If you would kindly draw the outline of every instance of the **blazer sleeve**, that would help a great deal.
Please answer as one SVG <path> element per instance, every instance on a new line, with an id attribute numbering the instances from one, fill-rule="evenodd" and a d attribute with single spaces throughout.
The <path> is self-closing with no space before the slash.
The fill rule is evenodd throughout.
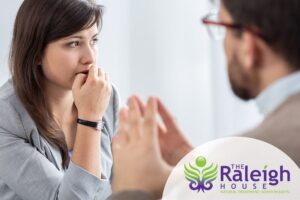
<path id="1" fill-rule="evenodd" d="M 153 196 L 145 192 L 136 190 L 138 191 L 127 191 L 116 193 L 111 195 L 108 200 L 156 200 Z"/>
<path id="2" fill-rule="evenodd" d="M 94 199 L 99 193 L 107 188 L 110 188 L 110 184 L 109 180 L 100 179 L 77 165 L 70 161 L 69 167 L 65 172 L 61 171 L 34 147 L 26 139 L 24 126 L 19 113 L 9 102 L 0 99 L 0 179 L 13 191 L 24 200 L 39 200 L 43 199 L 52 200 L 87 200 Z M 117 102 L 115 102 L 113 108 L 117 107 Z M 113 97 L 114 101 L 118 100 Z"/>

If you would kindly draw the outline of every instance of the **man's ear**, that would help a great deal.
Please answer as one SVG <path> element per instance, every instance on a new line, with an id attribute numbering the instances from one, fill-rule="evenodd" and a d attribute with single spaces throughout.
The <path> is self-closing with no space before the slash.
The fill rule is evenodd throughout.
<path id="1" fill-rule="evenodd" d="M 258 60 L 259 60 L 260 55 L 259 38 L 255 35 L 254 34 L 247 31 L 245 31 L 242 36 L 241 58 L 241 59 L 246 70 L 249 70 L 255 67 L 257 67 L 256 65 Z"/>

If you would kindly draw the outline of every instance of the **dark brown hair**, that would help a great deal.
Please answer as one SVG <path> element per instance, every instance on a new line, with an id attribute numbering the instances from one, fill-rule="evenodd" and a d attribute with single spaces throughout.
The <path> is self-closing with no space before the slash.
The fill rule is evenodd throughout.
<path id="1" fill-rule="evenodd" d="M 45 98 L 43 82 L 44 78 L 41 67 L 37 64 L 41 61 L 45 48 L 49 43 L 88 28 L 97 23 L 98 27 L 102 25 L 102 6 L 97 5 L 93 0 L 24 0 L 17 14 L 15 21 L 10 53 L 10 69 L 15 90 L 17 95 L 34 121 L 38 129 L 40 135 L 50 143 L 57 146 L 60 150 L 62 157 L 62 165 L 65 170 L 69 164 L 68 150 L 64 135 L 60 126 L 56 123 Z"/>
<path id="2" fill-rule="evenodd" d="M 243 26 L 255 28 L 261 33 L 268 45 L 288 62 L 290 66 L 300 69 L 300 28 L 299 24 L 300 20 L 300 0 L 222 0 L 223 5 L 233 18 L 234 22 Z"/>

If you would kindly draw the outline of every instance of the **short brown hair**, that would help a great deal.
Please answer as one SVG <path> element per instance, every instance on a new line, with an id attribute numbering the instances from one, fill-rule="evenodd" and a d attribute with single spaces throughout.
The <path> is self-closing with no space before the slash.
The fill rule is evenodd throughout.
<path id="1" fill-rule="evenodd" d="M 290 66 L 300 69 L 300 1 L 298 0 L 222 0 L 223 5 L 233 18 L 234 22 L 241 25 L 258 29 L 265 39 L 268 45 L 288 62 Z"/>

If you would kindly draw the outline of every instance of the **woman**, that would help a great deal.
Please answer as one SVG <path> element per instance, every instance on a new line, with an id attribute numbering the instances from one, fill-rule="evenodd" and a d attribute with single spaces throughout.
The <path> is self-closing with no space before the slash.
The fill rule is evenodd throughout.
<path id="1" fill-rule="evenodd" d="M 10 55 L 10 66 L 12 78 L 0 88 L 0 194 L 1 200 L 49 200 L 104 199 L 110 195 L 110 183 L 112 162 L 111 153 L 111 139 L 115 130 L 116 114 L 118 101 L 115 89 L 111 87 L 107 75 L 103 70 L 96 67 L 96 62 L 98 29 L 101 25 L 102 9 L 91 0 L 24 0 L 16 17 Z"/>

